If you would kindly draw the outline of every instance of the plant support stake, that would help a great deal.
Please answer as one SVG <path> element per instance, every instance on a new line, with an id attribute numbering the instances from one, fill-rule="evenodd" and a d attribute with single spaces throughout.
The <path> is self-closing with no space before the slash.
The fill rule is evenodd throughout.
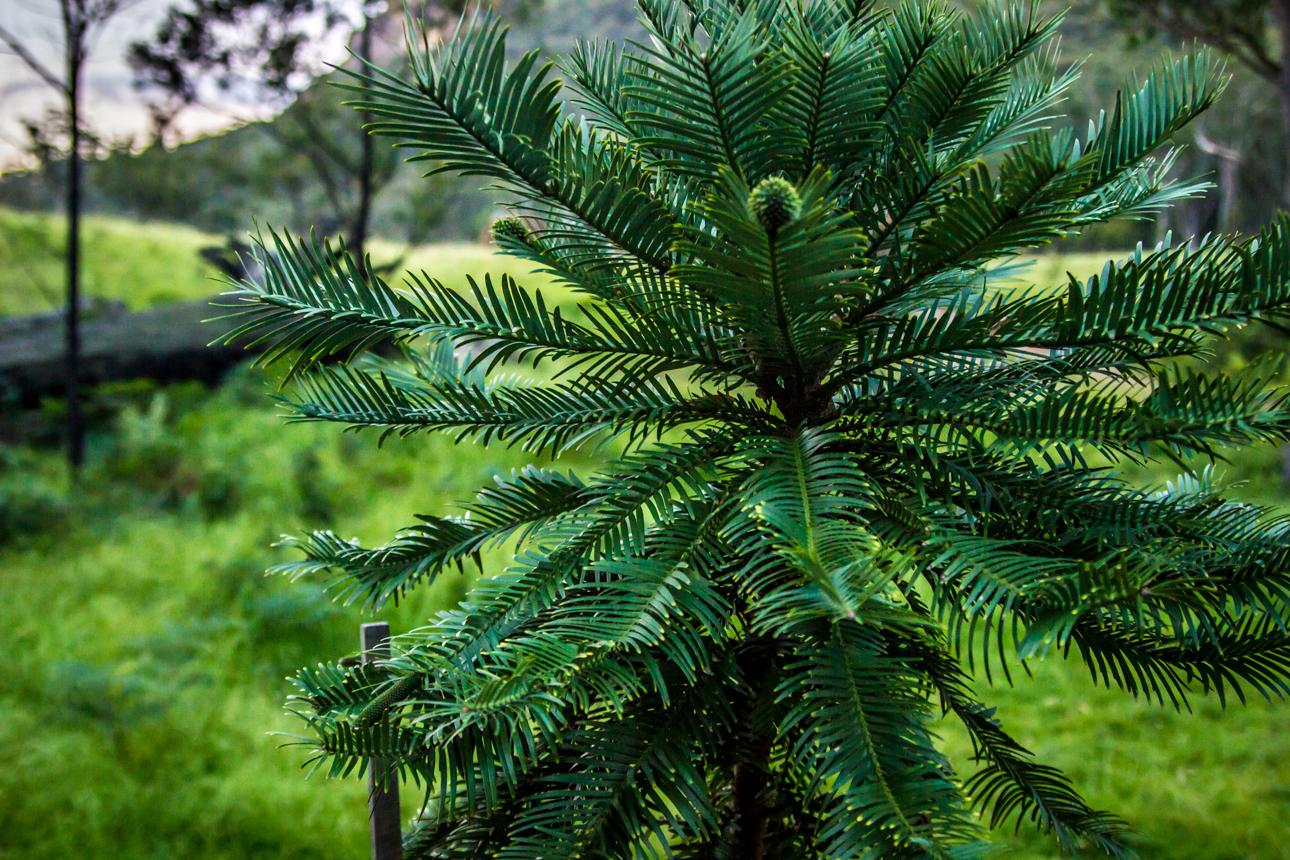
<path id="1" fill-rule="evenodd" d="M 373 860 L 403 860 L 399 792 L 397 780 L 387 780 L 384 785 L 378 785 L 377 772 L 380 768 L 378 760 L 372 760 L 368 773 L 368 798 L 372 856 Z M 390 655 L 390 626 L 385 622 L 361 624 L 361 646 L 363 663 L 371 663 Z"/>

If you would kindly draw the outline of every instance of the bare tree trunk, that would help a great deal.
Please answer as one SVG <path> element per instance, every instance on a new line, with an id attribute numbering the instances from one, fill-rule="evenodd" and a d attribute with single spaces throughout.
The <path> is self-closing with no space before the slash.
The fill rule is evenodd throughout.
<path id="1" fill-rule="evenodd" d="M 364 108 L 360 112 L 360 124 L 363 128 L 362 134 L 360 163 L 358 175 L 358 205 L 351 231 L 350 242 L 353 255 L 361 271 L 366 271 L 366 249 L 373 192 L 373 179 L 374 143 L 366 128 L 371 119 L 369 111 Z M 370 59 L 371 49 L 372 21 L 370 13 L 365 10 L 363 27 L 359 35 L 358 53 L 361 58 Z M 361 97 L 366 100 L 369 91 L 364 80 Z"/>
<path id="2" fill-rule="evenodd" d="M 1221 194 L 1217 216 L 1218 231 L 1229 232 L 1236 230 L 1236 203 L 1240 178 L 1241 158 L 1221 159 L 1218 172 L 1218 182 Z"/>
<path id="3" fill-rule="evenodd" d="M 1279 80 L 1277 86 L 1283 126 L 1282 152 L 1283 170 L 1282 205 L 1290 209 L 1290 0 L 1273 0 L 1272 13 L 1280 36 L 1282 51 Z"/>
<path id="4" fill-rule="evenodd" d="M 761 758 L 761 762 L 742 762 L 735 767 L 733 788 L 734 816 L 739 828 L 737 836 L 738 856 L 744 860 L 765 860 L 765 841 L 768 814 L 762 802 L 762 794 L 767 778 L 764 762 L 769 756 L 771 744 L 767 738 L 757 740 L 753 753 Z"/>
<path id="5" fill-rule="evenodd" d="M 1282 206 L 1290 209 L 1290 0 L 1273 0 L 1272 13 L 1280 36 L 1282 50 L 1281 54 L 1280 77 L 1277 86 L 1283 126 L 1282 149 L 1283 175 L 1282 198 Z M 1290 491 L 1290 444 L 1282 449 L 1284 467 L 1283 472 L 1283 487 Z"/>
<path id="6" fill-rule="evenodd" d="M 70 146 L 66 195 L 67 244 L 66 251 L 65 374 L 67 409 L 67 429 L 68 459 L 73 470 L 79 470 L 84 460 L 85 431 L 80 386 L 80 232 L 82 171 L 79 102 L 84 30 L 84 18 L 80 0 L 63 0 L 62 7 L 67 65 L 65 89 L 69 122 Z"/>
<path id="7" fill-rule="evenodd" d="M 1197 145 L 1200 150 L 1218 160 L 1218 202 L 1216 216 L 1216 226 L 1218 231 L 1229 232 L 1235 228 L 1236 201 L 1242 162 L 1242 153 L 1233 146 L 1224 145 L 1209 137 L 1203 126 L 1197 125 L 1195 131 Z"/>

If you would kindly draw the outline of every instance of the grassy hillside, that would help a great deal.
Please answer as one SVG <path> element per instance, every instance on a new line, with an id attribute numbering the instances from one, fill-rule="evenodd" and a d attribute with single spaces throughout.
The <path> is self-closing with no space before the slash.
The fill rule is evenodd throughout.
<path id="1" fill-rule="evenodd" d="M 83 223 L 83 292 L 90 297 L 119 301 L 136 310 L 167 302 L 208 297 L 224 290 L 221 275 L 198 255 L 202 247 L 224 247 L 224 238 L 177 224 L 132 221 L 122 218 L 89 215 Z M 62 257 L 65 233 L 63 218 L 51 215 L 17 212 L 0 207 L 0 316 L 46 312 L 60 308 L 64 289 Z M 411 248 L 392 242 L 374 240 L 369 251 L 378 265 L 401 261 L 404 268 L 427 272 L 450 285 L 465 285 L 467 274 L 507 273 L 533 284 L 526 265 L 511 258 L 494 257 L 485 246 L 467 243 L 441 244 Z"/>
<path id="2" fill-rule="evenodd" d="M 219 273 L 198 256 L 202 247 L 224 247 L 224 238 L 177 224 L 133 221 L 128 219 L 94 215 L 86 217 L 83 228 L 83 291 L 87 296 L 124 302 L 135 310 L 166 302 L 207 297 L 224 289 Z M 51 311 L 59 308 L 64 287 L 62 259 L 65 230 L 61 216 L 18 212 L 0 207 L 0 316 Z M 469 243 L 445 243 L 413 247 L 377 239 L 371 243 L 370 252 L 377 264 L 399 263 L 405 270 L 424 271 L 450 285 L 465 285 L 467 274 L 511 274 L 529 284 L 534 282 L 525 265 L 511 258 L 494 256 L 485 246 Z M 1107 256 L 1103 253 L 1049 254 L 1036 257 L 1022 278 L 1049 286 L 1061 284 L 1068 270 L 1081 274 L 1099 270 Z"/>
<path id="3" fill-rule="evenodd" d="M 362 784 L 303 780 L 299 755 L 268 732 L 296 730 L 281 711 L 285 673 L 299 665 L 355 652 L 360 611 L 334 606 L 315 583 L 288 583 L 261 573 L 284 555 L 269 546 L 280 532 L 325 525 L 369 541 L 381 540 L 416 512 L 444 512 L 491 476 L 520 464 L 503 449 L 456 448 L 444 439 L 391 440 L 378 452 L 374 435 L 341 434 L 338 428 L 282 424 L 260 375 L 246 370 L 213 394 L 191 384 L 157 391 L 137 387 L 116 395 L 126 406 L 91 438 L 91 464 L 79 486 L 71 486 L 56 450 L 0 446 L 0 642 L 8 661 L 0 680 L 0 858 L 260 858 L 365 856 L 366 814 Z M 1140 829 L 1145 857 L 1175 860 L 1290 857 L 1283 824 L 1290 809 L 1289 748 L 1284 709 L 1260 702 L 1222 714 L 1214 703 L 1200 702 L 1194 714 L 1179 714 L 1091 686 L 1084 669 L 1051 657 L 1035 665 L 1035 677 L 986 693 L 1016 737 L 1071 774 L 1093 804 L 1120 813 Z M 163 283 L 185 296 L 209 292 L 199 275 L 175 267 L 182 252 L 161 239 L 194 235 L 99 221 L 110 241 L 97 245 L 99 271 L 130 271 L 153 292 L 132 294 L 140 304 L 161 300 Z M 404 631 L 462 594 L 468 579 L 453 574 L 385 617 Z M 457 278 L 489 261 L 483 248 L 434 247 L 418 250 L 409 263 Z M 1250 492 L 1274 497 L 1275 451 L 1243 452 L 1231 469 L 1255 480 Z M 1002 856 L 1035 859 L 1056 856 L 1048 841 L 1025 832 L 1004 839 Z M 967 742 L 947 729 L 955 757 L 966 766 Z M 21 260 L 0 249 L 0 272 L 9 277 Z"/>
<path id="4" fill-rule="evenodd" d="M 181 225 L 144 223 L 95 215 L 84 220 L 82 242 L 82 290 L 87 296 L 122 301 L 133 309 L 218 292 L 214 270 L 197 255 L 202 247 L 220 244 L 219 239 Z M 61 216 L 0 211 L 0 316 L 51 311 L 61 306 L 64 287 L 62 256 L 65 245 L 65 226 Z"/>

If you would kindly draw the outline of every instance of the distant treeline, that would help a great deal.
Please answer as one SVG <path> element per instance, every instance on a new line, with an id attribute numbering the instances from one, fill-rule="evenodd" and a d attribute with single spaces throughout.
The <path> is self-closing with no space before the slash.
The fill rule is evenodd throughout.
<path id="1" fill-rule="evenodd" d="M 332 205 L 306 157 L 283 146 L 275 135 L 274 122 L 252 124 L 170 148 L 155 144 L 137 152 L 114 150 L 87 164 L 87 211 L 186 223 L 207 231 L 229 234 L 246 233 L 253 221 L 332 233 L 339 227 L 332 215 Z M 372 225 L 376 234 L 413 242 L 474 237 L 486 222 L 490 211 L 472 190 L 459 184 L 416 182 L 418 170 L 405 166 L 374 201 Z M 0 177 L 0 204 L 19 209 L 43 210 L 58 207 L 62 165 L 54 162 L 39 171 Z M 340 94 L 321 81 L 306 97 L 336 101 L 335 121 L 352 120 L 339 107 Z"/>

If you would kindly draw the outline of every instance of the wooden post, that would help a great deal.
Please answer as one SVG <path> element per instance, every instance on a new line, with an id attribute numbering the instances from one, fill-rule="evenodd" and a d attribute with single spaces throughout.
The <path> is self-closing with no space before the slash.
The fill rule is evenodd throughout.
<path id="1" fill-rule="evenodd" d="M 378 764 L 378 760 L 372 760 L 368 776 L 370 831 L 373 860 L 403 860 L 399 788 L 397 780 L 391 780 L 386 786 L 378 786 L 375 774 Z M 390 655 L 390 626 L 385 622 L 361 624 L 361 649 L 363 662 L 370 663 Z"/>

